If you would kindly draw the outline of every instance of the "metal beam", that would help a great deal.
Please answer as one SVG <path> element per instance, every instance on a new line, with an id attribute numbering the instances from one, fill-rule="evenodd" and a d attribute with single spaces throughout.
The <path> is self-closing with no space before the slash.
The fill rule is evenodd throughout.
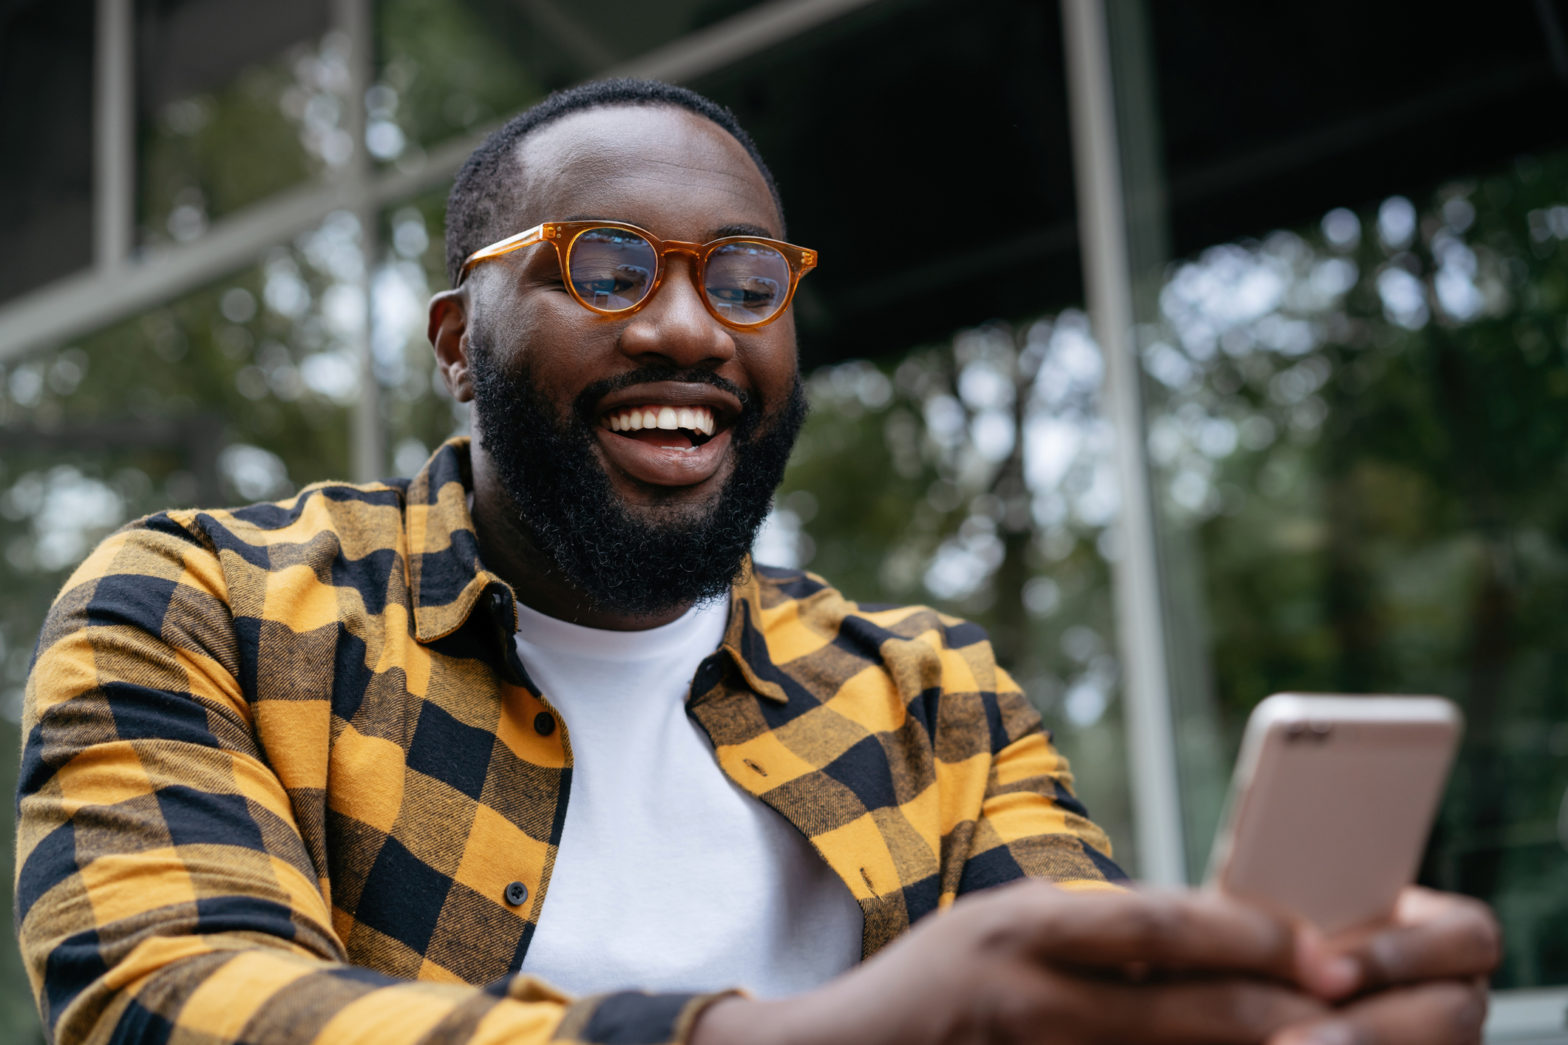
<path id="1" fill-rule="evenodd" d="M 318 225 L 327 214 L 355 204 L 349 186 L 316 184 L 281 193 L 262 203 L 215 223 L 206 235 L 190 244 L 148 249 L 114 272 L 85 271 L 26 294 L 0 310 L 0 362 L 27 351 L 65 342 L 220 278 L 256 259 L 264 249 Z"/>
<path id="2" fill-rule="evenodd" d="M 350 467 L 354 480 L 369 482 L 385 473 L 385 427 L 381 415 L 381 389 L 375 374 L 373 351 L 375 313 L 371 280 L 381 255 L 380 208 L 370 200 L 375 171 L 367 146 L 367 93 L 374 80 L 373 27 L 371 0 L 332 0 L 333 27 L 348 39 L 348 88 L 344 102 L 345 128 L 354 143 L 348 164 L 336 175 L 359 203 L 354 209 L 360 230 L 360 264 L 355 281 L 360 315 L 354 347 L 361 388 L 351 410 Z"/>
<path id="3" fill-rule="evenodd" d="M 325 179 L 274 196 L 214 223 L 206 234 L 194 242 L 146 251 L 115 273 L 79 273 L 0 306 L 0 361 L 80 336 L 214 280 L 256 259 L 267 247 L 284 242 L 313 227 L 335 210 L 348 209 L 358 214 L 397 203 L 448 180 L 474 149 L 499 123 L 431 150 L 420 165 L 378 171 L 358 194 L 345 182 Z M 672 81 L 686 80 L 718 70 L 856 10 L 883 0 L 772 0 L 606 71 L 605 75 L 644 76 Z M 129 0 L 99 0 L 103 3 L 129 4 Z M 127 164 L 134 158 L 126 147 Z"/>
<path id="4" fill-rule="evenodd" d="M 1134 309 L 1112 75 L 1103 0 L 1062 0 L 1077 198 L 1090 321 L 1106 362 L 1105 407 L 1115 432 L 1115 463 L 1121 499 L 1119 515 L 1120 553 L 1111 565 L 1115 594 L 1139 875 L 1154 884 L 1175 885 L 1186 881 L 1184 832 L 1179 795 L 1165 637 L 1160 613 L 1164 602 L 1147 455 L 1140 368 L 1134 340 Z"/>
<path id="5" fill-rule="evenodd" d="M 95 21 L 93 199 L 94 264 L 101 271 L 113 270 L 129 259 L 134 241 L 135 204 L 134 125 L 135 116 L 132 0 L 97 0 Z"/>

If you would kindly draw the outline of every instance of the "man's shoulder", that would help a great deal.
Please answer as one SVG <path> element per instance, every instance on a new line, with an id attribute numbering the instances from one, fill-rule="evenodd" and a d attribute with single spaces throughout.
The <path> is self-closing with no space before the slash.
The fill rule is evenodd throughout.
<path id="1" fill-rule="evenodd" d="M 281 545 L 305 545 L 325 539 L 344 551 L 349 544 L 360 554 L 372 547 L 384 547 L 397 543 L 404 528 L 408 480 L 391 479 L 365 483 L 326 481 L 312 483 L 283 499 L 219 508 L 198 507 L 162 510 L 129 522 L 104 542 L 105 546 L 151 546 L 183 543 L 203 547 L 212 553 L 232 552 L 261 566 L 266 549 Z"/>
<path id="2" fill-rule="evenodd" d="M 988 636 L 981 626 L 922 604 L 875 604 L 851 600 L 822 577 L 809 572 L 753 566 L 757 607 L 755 632 L 761 641 L 751 642 L 745 622 L 731 622 L 758 692 L 782 702 L 780 714 L 806 732 L 821 739 L 818 729 L 836 730 L 851 721 L 854 729 L 889 735 L 918 726 L 909 736 L 926 735 L 945 761 L 961 761 L 979 752 L 995 753 L 1040 730 L 1040 717 L 1013 679 L 996 661 Z M 811 709 L 831 705 L 834 715 L 811 719 Z"/>
<path id="3" fill-rule="evenodd" d="M 148 585 L 161 579 L 166 585 L 226 592 L 248 572 L 253 576 L 297 565 L 320 566 L 334 559 L 365 560 L 393 555 L 403 540 L 407 480 L 391 480 L 360 484 L 328 481 L 309 484 L 287 498 L 235 507 L 169 509 L 133 519 L 102 540 L 70 575 L 57 598 L 57 607 L 88 597 L 99 605 L 114 602 L 116 592 L 132 603 L 147 596 Z"/>
<path id="4" fill-rule="evenodd" d="M 852 600 L 821 576 L 801 569 L 780 568 L 757 564 L 753 566 L 759 612 L 758 626 L 772 653 L 804 651 L 820 651 L 822 655 L 850 654 L 861 659 L 880 661 L 889 666 L 910 666 L 912 662 L 935 661 L 929 667 L 954 668 L 964 665 L 963 675 L 982 677 L 986 688 L 1012 685 L 999 678 L 988 634 L 980 625 L 922 604 L 877 603 Z"/>
<path id="5" fill-rule="evenodd" d="M 764 627 L 798 621 L 815 628 L 841 630 L 846 626 L 868 635 L 923 642 L 955 650 L 990 641 L 982 626 L 923 604 L 880 603 L 852 600 L 822 576 L 807 571 L 756 564 L 752 569 L 756 577 Z"/>
<path id="6" fill-rule="evenodd" d="M 232 547 L 243 555 L 242 545 L 263 548 L 278 544 L 297 544 L 330 534 L 355 545 L 385 545 L 406 528 L 411 511 L 445 510 L 454 525 L 465 525 L 468 475 L 467 440 L 459 437 L 442 445 L 414 478 L 384 478 L 367 482 L 328 480 L 311 483 L 283 498 L 231 507 L 166 509 L 127 523 L 118 533 L 157 535 L 205 543 L 217 549 Z M 461 512 L 451 510 L 464 504 Z"/>

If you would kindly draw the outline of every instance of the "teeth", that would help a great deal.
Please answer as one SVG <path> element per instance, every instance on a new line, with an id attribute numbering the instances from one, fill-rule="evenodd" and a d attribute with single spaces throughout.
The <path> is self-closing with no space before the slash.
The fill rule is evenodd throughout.
<path id="1" fill-rule="evenodd" d="M 673 430 L 685 430 L 712 436 L 716 430 L 716 423 L 711 409 L 703 407 L 641 406 L 620 410 L 606 416 L 603 423 L 613 431 L 626 432 L 648 429 Z"/>

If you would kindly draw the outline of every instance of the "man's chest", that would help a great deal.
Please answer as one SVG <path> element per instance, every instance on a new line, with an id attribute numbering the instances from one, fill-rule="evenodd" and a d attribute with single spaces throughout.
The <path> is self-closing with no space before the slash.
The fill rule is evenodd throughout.
<path id="1" fill-rule="evenodd" d="M 264 753 L 289 792 L 338 932 L 354 961 L 398 975 L 485 983 L 518 970 L 544 913 L 573 796 L 580 794 L 570 734 L 548 697 L 505 681 L 466 637 L 425 645 L 381 619 L 375 627 L 344 624 L 310 633 L 305 643 L 259 644 L 253 719 Z M 873 950 L 935 906 L 957 879 L 941 865 L 948 834 L 978 810 L 982 781 L 954 777 L 942 788 L 931 742 L 888 693 L 836 692 L 832 701 L 777 704 L 758 698 L 732 670 L 687 707 L 713 747 L 707 755 L 738 791 L 773 810 L 823 859 L 866 915 L 866 946 Z M 868 672 L 863 685 L 884 685 Z"/>

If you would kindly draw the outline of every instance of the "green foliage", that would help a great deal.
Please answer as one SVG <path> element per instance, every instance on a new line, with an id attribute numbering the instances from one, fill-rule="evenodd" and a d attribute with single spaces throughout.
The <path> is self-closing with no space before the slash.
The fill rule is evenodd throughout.
<path id="1" fill-rule="evenodd" d="M 383 0 L 375 5 L 378 59 L 381 83 L 395 92 L 394 119 L 410 143 L 426 147 L 510 115 L 543 96 L 545 89 L 517 57 L 518 39 L 509 39 L 480 17 L 474 5 L 443 0 Z"/>
<path id="2" fill-rule="evenodd" d="M 139 136 L 139 218 L 143 241 L 187 240 L 198 236 L 208 221 L 234 212 L 298 184 L 325 168 L 320 156 L 320 130 L 336 127 L 343 100 L 330 90 L 334 66 L 311 47 L 300 46 L 268 63 L 244 70 L 228 84 L 208 94 L 180 99 L 142 123 Z M 318 132 L 314 140 L 304 133 L 312 125 Z"/>
<path id="3" fill-rule="evenodd" d="M 1568 979 L 1568 956 L 1543 941 L 1568 937 L 1568 853 L 1555 825 L 1568 785 L 1568 651 L 1561 639 L 1561 611 L 1568 594 L 1568 332 L 1562 316 L 1568 276 L 1568 154 L 1555 154 L 1473 182 L 1447 185 L 1416 206 L 1398 197 L 1355 218 L 1337 211 L 1317 230 L 1215 249 L 1175 271 L 1162 299 L 1169 338 L 1150 347 L 1151 372 L 1166 375 L 1154 416 L 1155 443 L 1176 431 L 1164 471 L 1168 512 L 1200 556 L 1220 723 L 1233 750 L 1247 710 L 1266 693 L 1282 690 L 1442 693 L 1459 701 L 1468 716 L 1467 738 L 1423 874 L 1432 883 L 1492 898 L 1506 920 L 1508 949 L 1499 984 L 1529 987 Z M 1242 436 L 1221 453 L 1202 453 L 1203 434 L 1217 425 Z M 1266 308 L 1239 308 L 1264 273 L 1278 290 Z M 1202 475 L 1203 497 L 1176 496 L 1183 473 Z M 1335 225 L 1363 233 L 1332 242 Z"/>

